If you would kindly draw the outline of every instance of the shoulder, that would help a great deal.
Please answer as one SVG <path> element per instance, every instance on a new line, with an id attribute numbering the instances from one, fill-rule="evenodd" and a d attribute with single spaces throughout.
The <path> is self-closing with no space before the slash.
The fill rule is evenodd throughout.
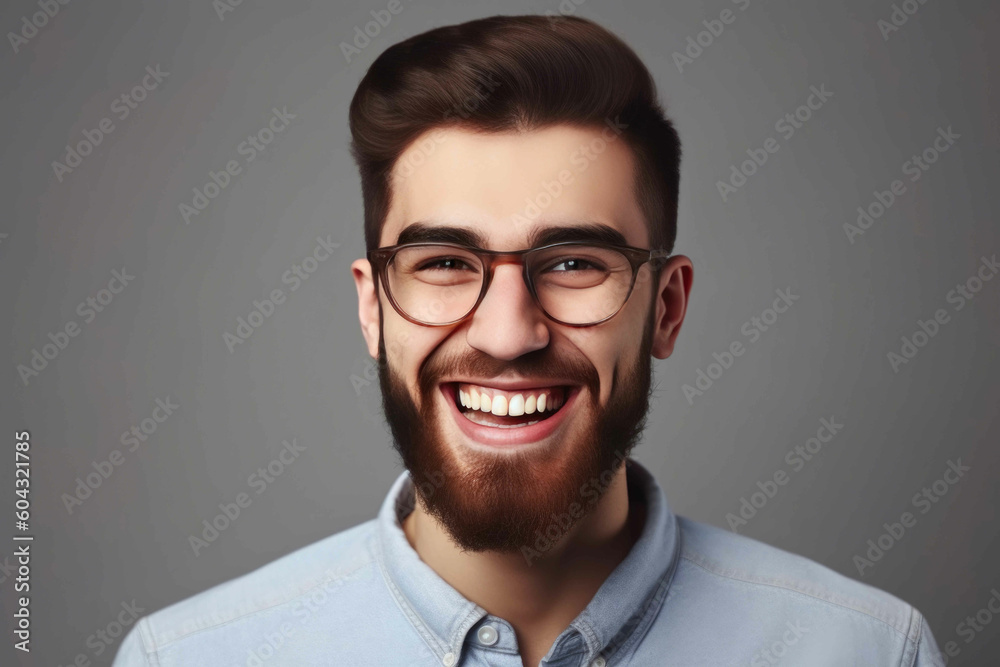
<path id="1" fill-rule="evenodd" d="M 876 624 L 912 642 L 918 641 L 923 618 L 911 605 L 887 592 L 848 577 L 805 557 L 788 552 L 740 534 L 678 516 L 681 543 L 679 568 L 690 574 L 696 570 L 700 576 L 710 579 L 720 592 L 741 596 L 756 595 L 768 599 L 769 604 L 791 613 L 824 610 L 828 615 L 852 617 Z"/>
<path id="2" fill-rule="evenodd" d="M 327 601 L 346 596 L 353 598 L 358 594 L 357 587 L 366 588 L 376 573 L 371 544 L 375 529 L 375 521 L 371 520 L 303 547 L 242 576 L 232 579 L 142 618 L 123 643 L 115 664 L 131 665 L 145 664 L 143 654 L 153 653 L 179 641 L 195 636 L 215 636 L 213 631 L 225 628 L 231 631 L 250 619 L 271 617 L 267 624 L 273 625 L 276 619 L 288 619 L 295 613 L 308 613 L 309 601 L 322 598 L 324 606 L 330 607 Z M 123 654 L 133 652 L 132 658 Z"/>

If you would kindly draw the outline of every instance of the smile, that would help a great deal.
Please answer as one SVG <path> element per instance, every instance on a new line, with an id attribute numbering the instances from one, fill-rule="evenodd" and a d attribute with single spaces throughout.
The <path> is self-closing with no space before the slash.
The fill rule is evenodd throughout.
<path id="1" fill-rule="evenodd" d="M 555 432 L 562 422 L 579 391 L 579 387 L 568 385 L 545 386 L 505 389 L 463 382 L 448 382 L 441 385 L 441 389 L 449 404 L 449 410 L 460 429 L 473 440 L 486 445 L 507 445 L 526 444 L 540 441 Z"/>

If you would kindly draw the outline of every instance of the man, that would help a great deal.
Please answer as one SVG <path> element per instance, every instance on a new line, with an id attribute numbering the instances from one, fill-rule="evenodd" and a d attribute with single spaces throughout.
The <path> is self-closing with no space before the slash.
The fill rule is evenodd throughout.
<path id="1" fill-rule="evenodd" d="M 376 519 L 306 547 L 269 565 L 142 619 L 120 648 L 117 665 L 575 665 L 930 665 L 940 658 L 926 620 L 910 605 L 798 556 L 673 514 L 655 478 L 628 455 L 642 432 L 651 393 L 651 359 L 670 356 L 683 321 L 693 277 L 691 260 L 671 253 L 676 233 L 680 146 L 676 131 L 661 110 L 649 72 L 625 43 L 590 21 L 536 17 L 492 17 L 427 32 L 391 47 L 375 61 L 360 85 L 349 110 L 354 152 L 361 174 L 368 256 L 353 263 L 363 337 L 378 364 L 384 411 L 404 467 Z"/>

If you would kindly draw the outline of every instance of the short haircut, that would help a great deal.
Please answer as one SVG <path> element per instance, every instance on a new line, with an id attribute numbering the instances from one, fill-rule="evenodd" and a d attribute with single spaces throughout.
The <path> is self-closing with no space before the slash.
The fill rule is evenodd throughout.
<path id="1" fill-rule="evenodd" d="M 433 128 L 456 127 L 486 132 L 530 131 L 558 124 L 601 127 L 612 121 L 625 128 L 620 132 L 635 157 L 635 195 L 648 225 L 651 247 L 672 251 L 676 233 L 681 146 L 677 132 L 659 104 L 653 79 L 635 52 L 609 30 L 581 17 L 495 16 L 433 29 L 391 46 L 374 61 L 359 85 L 350 105 L 351 152 L 359 168 L 364 204 L 366 250 L 376 249 L 391 202 L 391 173 L 398 158 L 414 140 Z"/>

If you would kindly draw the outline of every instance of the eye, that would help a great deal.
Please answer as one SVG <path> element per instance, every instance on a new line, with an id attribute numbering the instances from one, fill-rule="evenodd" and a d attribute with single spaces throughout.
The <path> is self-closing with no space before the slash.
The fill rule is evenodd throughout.
<path id="1" fill-rule="evenodd" d="M 550 265 L 547 271 L 552 272 L 574 272 L 588 270 L 593 270 L 604 271 L 604 267 L 598 264 L 582 258 L 567 258 Z"/>
<path id="2" fill-rule="evenodd" d="M 472 268 L 467 262 L 460 258 L 454 257 L 438 257 L 426 261 L 420 264 L 417 270 L 423 271 L 428 270 L 456 271 L 461 270 L 471 270 Z"/>

